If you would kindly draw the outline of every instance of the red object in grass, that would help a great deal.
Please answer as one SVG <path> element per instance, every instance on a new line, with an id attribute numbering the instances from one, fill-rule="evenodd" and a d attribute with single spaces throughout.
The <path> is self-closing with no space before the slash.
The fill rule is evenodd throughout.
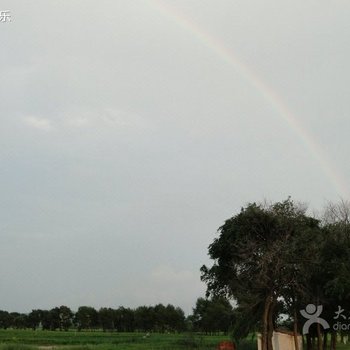
<path id="1" fill-rule="evenodd" d="M 224 341 L 220 342 L 217 348 L 217 350 L 236 350 L 236 347 L 234 343 L 230 341 Z"/>

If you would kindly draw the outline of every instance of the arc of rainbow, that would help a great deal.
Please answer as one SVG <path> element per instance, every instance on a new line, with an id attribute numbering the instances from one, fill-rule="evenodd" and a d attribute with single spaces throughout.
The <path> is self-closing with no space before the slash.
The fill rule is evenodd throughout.
<path id="1" fill-rule="evenodd" d="M 224 45 L 220 40 L 209 33 L 190 20 L 175 7 L 158 0 L 149 0 L 148 2 L 155 9 L 163 15 L 173 20 L 179 27 L 188 32 L 196 39 L 213 52 L 225 62 L 232 67 L 260 93 L 265 101 L 273 107 L 278 114 L 302 141 L 305 147 L 320 166 L 339 196 L 349 196 L 350 192 L 346 181 L 333 162 L 327 156 L 325 151 L 310 132 L 303 126 L 300 120 L 294 115 L 286 104 L 273 88 L 266 82 L 259 77 L 254 70 L 237 57 L 235 53 Z"/>

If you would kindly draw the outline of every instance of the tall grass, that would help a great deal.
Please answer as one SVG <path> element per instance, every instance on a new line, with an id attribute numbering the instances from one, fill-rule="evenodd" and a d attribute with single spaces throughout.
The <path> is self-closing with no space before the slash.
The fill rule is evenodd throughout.
<path id="1" fill-rule="evenodd" d="M 0 350 L 187 350 L 191 349 L 198 350 L 214 350 L 220 341 L 229 340 L 229 336 L 221 335 L 209 336 L 202 334 L 191 333 L 173 334 L 163 334 L 151 333 L 149 337 L 145 337 L 143 333 L 112 333 L 96 331 L 92 332 L 81 332 L 69 331 L 71 332 L 49 331 L 13 330 L 0 330 Z M 256 350 L 251 340 L 246 342 L 242 342 L 238 348 L 244 350 Z"/>
<path id="2" fill-rule="evenodd" d="M 13 343 L 8 344 L 4 343 L 6 344 L 0 344 L 0 350 L 38 350 L 38 348 L 34 346 L 23 344 Z"/>

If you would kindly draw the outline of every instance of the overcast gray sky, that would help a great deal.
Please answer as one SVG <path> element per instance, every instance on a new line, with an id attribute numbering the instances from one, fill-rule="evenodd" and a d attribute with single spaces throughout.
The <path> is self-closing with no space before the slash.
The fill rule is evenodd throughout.
<path id="1" fill-rule="evenodd" d="M 214 239 L 219 226 L 249 201 L 282 200 L 291 195 L 295 200 L 307 202 L 311 208 L 320 209 L 326 201 L 348 196 L 347 178 L 350 174 L 349 151 L 350 1 L 301 0 L 187 1 L 38 0 L 34 1 L 2 0 L 0 11 L 10 10 L 11 22 L 0 22 L 1 53 L 0 58 L 1 145 L 0 276 L 1 309 L 26 312 L 34 308 L 49 308 L 65 304 L 74 309 L 81 305 L 104 306 L 135 306 L 163 302 L 181 306 L 188 313 L 198 297 L 204 295 L 205 287 L 200 281 L 199 266 L 208 262 L 207 247 Z"/>

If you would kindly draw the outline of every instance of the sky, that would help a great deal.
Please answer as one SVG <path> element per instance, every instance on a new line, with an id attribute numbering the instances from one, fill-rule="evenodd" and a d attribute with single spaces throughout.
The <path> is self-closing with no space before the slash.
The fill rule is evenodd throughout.
<path id="1" fill-rule="evenodd" d="M 207 253 L 209 244 L 218 236 L 217 229 L 249 202 L 284 200 L 288 197 L 307 203 L 312 210 L 321 210 L 326 202 L 349 198 L 349 113 L 350 49 L 348 43 L 350 28 L 350 3 L 346 0 L 283 0 L 210 1 L 206 0 L 82 0 L 48 1 L 2 0 L 0 11 L 9 11 L 12 20 L 0 22 L 1 53 L 0 58 L 0 117 L 0 194 L 0 309 L 23 312 L 66 305 L 75 310 L 81 305 L 119 307 L 173 303 L 190 313 L 197 298 L 205 295 L 205 286 L 200 280 L 200 266 L 211 263 Z"/>

